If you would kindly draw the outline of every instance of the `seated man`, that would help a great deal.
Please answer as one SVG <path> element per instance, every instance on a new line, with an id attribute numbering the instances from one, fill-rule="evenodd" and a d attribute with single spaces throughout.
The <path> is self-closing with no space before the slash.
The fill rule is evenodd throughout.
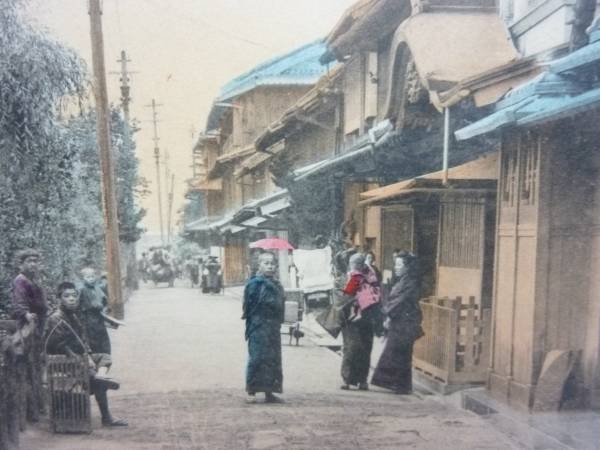
<path id="1" fill-rule="evenodd" d="M 113 380 L 96 375 L 99 368 L 105 367 L 111 359 L 102 354 L 92 354 L 88 343 L 86 331 L 78 315 L 79 311 L 79 297 L 75 285 L 69 282 L 62 282 L 58 288 L 59 308 L 47 319 L 45 337 L 47 354 L 59 354 L 68 356 L 87 355 L 90 362 L 90 390 L 95 397 L 101 413 L 103 426 L 127 426 L 127 422 L 115 419 L 111 416 L 108 405 L 107 389 L 118 389 L 119 385 Z"/>

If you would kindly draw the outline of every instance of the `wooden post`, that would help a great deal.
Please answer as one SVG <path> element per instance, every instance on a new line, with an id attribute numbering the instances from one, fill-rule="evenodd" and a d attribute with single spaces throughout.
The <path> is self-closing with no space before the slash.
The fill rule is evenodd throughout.
<path id="1" fill-rule="evenodd" d="M 115 182 L 115 175 L 113 157 L 110 142 L 110 125 L 103 43 L 100 0 L 89 0 L 89 9 L 91 32 L 93 77 L 93 85 L 96 104 L 97 122 L 97 140 L 100 156 L 102 180 L 102 196 L 105 231 L 106 259 L 107 264 L 109 303 L 110 313 L 121 320 L 124 316 L 121 286 L 121 275 L 119 253 L 119 236 Z"/>

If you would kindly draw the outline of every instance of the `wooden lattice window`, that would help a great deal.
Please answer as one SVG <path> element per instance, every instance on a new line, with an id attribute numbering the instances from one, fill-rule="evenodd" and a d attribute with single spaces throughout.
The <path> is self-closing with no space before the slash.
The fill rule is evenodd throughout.
<path id="1" fill-rule="evenodd" d="M 536 134 L 528 134 L 523 136 L 520 147 L 520 190 L 519 188 L 520 203 L 524 205 L 533 205 L 536 203 L 539 160 L 540 139 Z"/>
<path id="2" fill-rule="evenodd" d="M 509 142 L 504 149 L 502 153 L 501 187 L 502 191 L 502 201 L 505 207 L 514 207 L 516 198 L 517 186 L 518 150 L 516 142 L 514 146 L 512 142 Z"/>
<path id="3" fill-rule="evenodd" d="M 449 267 L 468 268 L 479 268 L 482 264 L 482 251 L 484 227 L 484 204 L 476 201 L 463 200 L 458 202 L 441 203 L 440 251 L 439 255 L 440 265 Z"/>

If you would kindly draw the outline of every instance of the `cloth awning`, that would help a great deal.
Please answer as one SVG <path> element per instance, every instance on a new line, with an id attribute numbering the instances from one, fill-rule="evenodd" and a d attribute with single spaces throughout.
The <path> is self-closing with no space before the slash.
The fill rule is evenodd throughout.
<path id="1" fill-rule="evenodd" d="M 489 190 L 498 177 L 498 152 L 494 152 L 464 164 L 450 168 L 448 172 L 449 187 L 442 186 L 443 171 L 439 171 L 367 191 L 360 194 L 361 200 L 358 205 L 363 206 L 380 203 L 414 192 L 427 191 L 431 192 L 442 190 L 456 192 L 461 189 L 467 192 L 475 190 Z"/>

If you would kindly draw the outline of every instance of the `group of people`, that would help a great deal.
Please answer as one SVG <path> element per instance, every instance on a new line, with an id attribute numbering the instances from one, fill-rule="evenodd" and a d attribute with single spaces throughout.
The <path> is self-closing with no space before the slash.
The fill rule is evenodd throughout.
<path id="1" fill-rule="evenodd" d="M 414 342 L 424 334 L 421 327 L 422 315 L 419 303 L 421 279 L 417 257 L 411 253 L 398 251 L 394 255 L 393 277 L 387 290 L 382 290 L 380 274 L 374 265 L 374 254 L 354 253 L 349 261 L 350 270 L 347 284 L 333 306 L 338 312 L 337 318 L 343 338 L 342 389 L 349 390 L 351 386 L 357 386 L 359 390 L 368 390 L 368 380 L 374 336 L 385 336 L 385 345 L 372 377 L 371 384 L 391 390 L 398 394 L 410 394 L 412 390 L 412 353 Z"/>
<path id="2" fill-rule="evenodd" d="M 49 301 L 40 279 L 41 254 L 35 249 L 25 249 L 17 253 L 16 260 L 19 272 L 12 284 L 11 307 L 12 315 L 20 329 L 28 328 L 33 330 L 25 346 L 25 351 L 18 361 L 20 376 L 26 381 L 27 389 L 24 401 L 27 409 L 27 418 L 33 422 L 38 421 L 40 414 L 45 414 L 47 410 L 42 389 L 45 355 L 63 355 L 82 359 L 88 364 L 90 375 L 90 391 L 95 397 L 100 410 L 103 425 L 112 427 L 127 426 L 127 421 L 115 419 L 110 413 L 107 395 L 108 389 L 118 389 L 120 384 L 107 375 L 112 363 L 110 338 L 107 329 L 107 322 L 115 324 L 107 314 L 108 298 L 105 285 L 100 280 L 95 269 L 87 266 L 81 270 L 81 281 L 77 284 L 71 281 L 61 282 L 57 287 L 55 304 Z"/>
<path id="3" fill-rule="evenodd" d="M 398 394 L 410 394 L 412 390 L 412 354 L 414 342 L 423 335 L 421 324 L 422 314 L 419 304 L 421 277 L 417 256 L 409 252 L 397 251 L 394 255 L 393 275 L 388 289 L 383 289 L 381 275 L 374 263 L 374 253 L 348 253 L 344 265 L 347 269 L 345 285 L 337 294 L 332 308 L 335 312 L 335 319 L 343 337 L 343 356 L 341 372 L 342 381 L 341 389 L 348 390 L 354 385 L 360 390 L 369 390 L 368 380 L 374 336 L 385 336 L 385 347 L 371 379 L 371 385 L 389 389 Z M 245 337 L 248 347 L 248 360 L 246 370 L 246 390 L 249 403 L 256 403 L 256 393 L 264 393 L 266 403 L 277 403 L 282 401 L 276 394 L 281 393 L 283 384 L 280 329 L 284 315 L 284 291 L 276 276 L 276 260 L 273 254 L 266 252 L 258 256 L 258 265 L 255 275 L 251 277 L 245 286 L 242 317 L 245 321 Z"/>

